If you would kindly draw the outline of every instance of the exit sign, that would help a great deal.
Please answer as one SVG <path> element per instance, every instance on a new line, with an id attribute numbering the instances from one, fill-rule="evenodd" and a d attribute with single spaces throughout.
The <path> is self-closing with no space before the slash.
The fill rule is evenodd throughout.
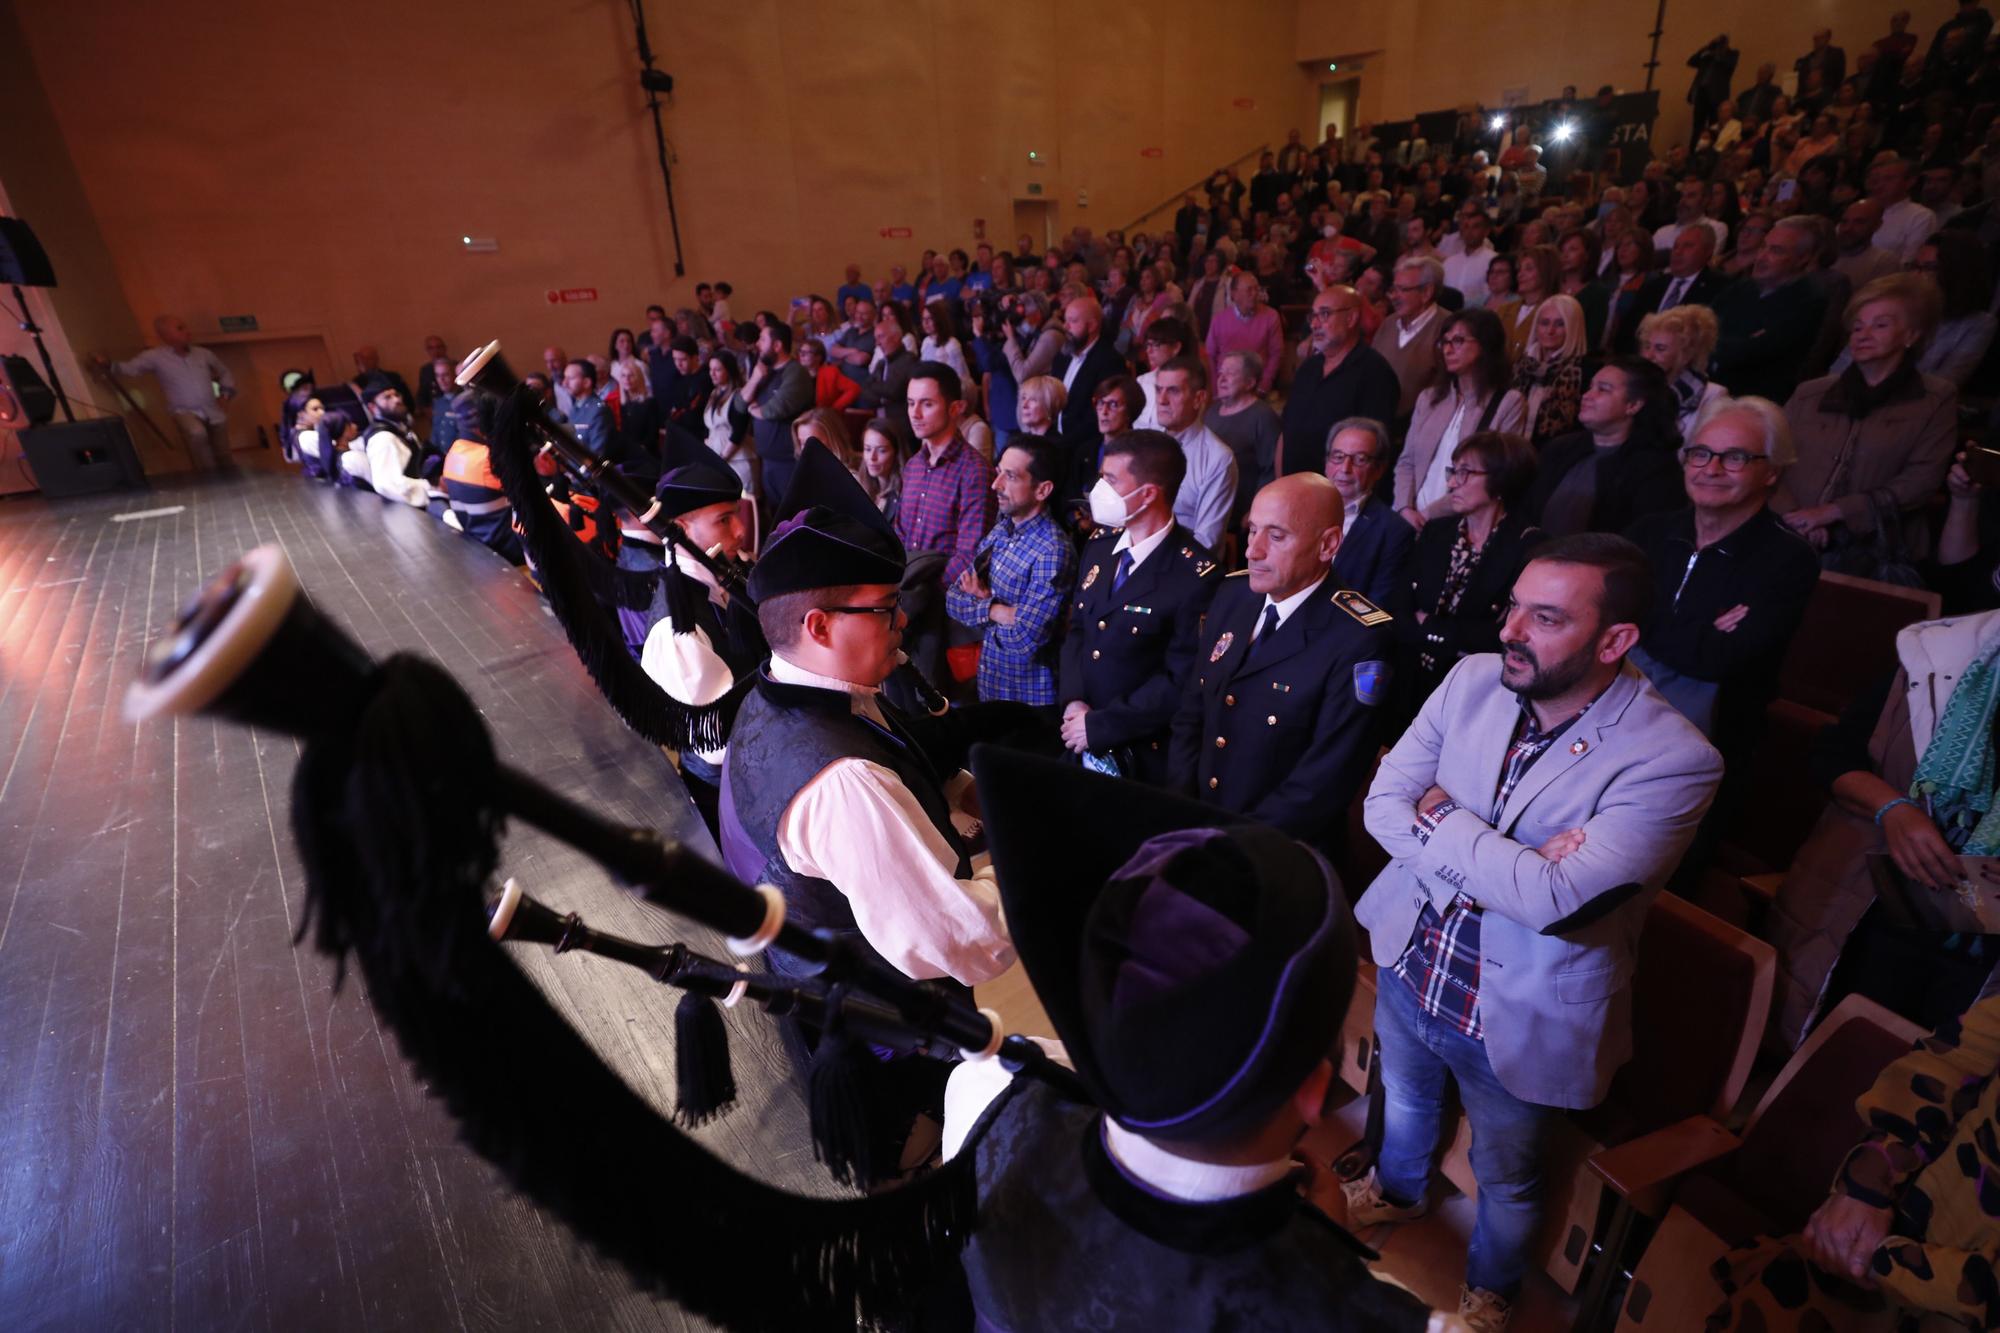
<path id="1" fill-rule="evenodd" d="M 1040 196 L 1043 192 L 1043 185 L 1039 182 L 1029 182 L 1027 185 L 1027 194 L 1031 196 Z"/>

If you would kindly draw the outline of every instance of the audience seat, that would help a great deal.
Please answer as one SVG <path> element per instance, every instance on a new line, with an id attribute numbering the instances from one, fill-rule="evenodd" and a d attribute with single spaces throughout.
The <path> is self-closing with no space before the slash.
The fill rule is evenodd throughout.
<path id="1" fill-rule="evenodd" d="M 1616 1298 L 1619 1331 L 1697 1329 L 1721 1299 L 1708 1269 L 1728 1249 L 1756 1236 L 1796 1234 L 1825 1197 L 1839 1163 L 1865 1131 L 1853 1105 L 1886 1066 L 1908 1052 L 1924 1031 L 1858 994 L 1842 1001 L 1799 1048 L 1772 1083 L 1738 1138 L 1711 1116 L 1695 1116 L 1593 1156 L 1590 1170 L 1618 1202 L 1606 1243 L 1607 1254 L 1631 1253 L 1634 1234 L 1659 1219 L 1634 1269 L 1606 1263 L 1584 1304 L 1578 1326 L 1596 1326 L 1600 1309 Z M 1630 1278 L 1626 1291 L 1612 1296 L 1613 1276 Z"/>
<path id="2" fill-rule="evenodd" d="M 1827 793 L 1810 777 L 1810 753 L 1821 731 L 1835 720 L 1833 714 L 1782 697 L 1768 707 L 1766 733 L 1749 758 L 1744 790 L 1755 793 L 1755 799 L 1745 800 L 1731 825 L 1722 832 L 1714 863 L 1719 868 L 1741 875 L 1757 875 L 1787 868 L 1815 825 L 1828 800 Z"/>
<path id="3" fill-rule="evenodd" d="M 1938 593 L 1827 572 L 1820 576 L 1780 672 L 1780 698 L 1825 714 L 1838 715 L 1852 699 L 1894 669 L 1896 662 L 1894 643 L 1896 633 L 1909 624 L 1939 617 L 1942 603 Z"/>

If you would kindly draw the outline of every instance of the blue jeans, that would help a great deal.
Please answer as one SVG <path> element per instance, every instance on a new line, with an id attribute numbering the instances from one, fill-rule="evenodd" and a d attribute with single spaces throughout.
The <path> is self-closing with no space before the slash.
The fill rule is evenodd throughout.
<path id="1" fill-rule="evenodd" d="M 1520 1100 L 1505 1090 L 1494 1076 L 1484 1043 L 1464 1036 L 1448 1022 L 1424 1012 L 1411 985 L 1385 967 L 1378 974 L 1376 1037 L 1385 1097 L 1383 1140 L 1377 1161 L 1377 1181 L 1388 1200 L 1404 1205 L 1424 1199 L 1441 1137 L 1448 1078 L 1456 1081 L 1459 1099 L 1473 1130 L 1470 1160 L 1477 1183 L 1477 1217 L 1467 1260 L 1466 1285 L 1513 1298 L 1525 1273 L 1527 1249 L 1538 1229 L 1542 1188 L 1541 1156 L 1548 1129 L 1560 1110 Z"/>

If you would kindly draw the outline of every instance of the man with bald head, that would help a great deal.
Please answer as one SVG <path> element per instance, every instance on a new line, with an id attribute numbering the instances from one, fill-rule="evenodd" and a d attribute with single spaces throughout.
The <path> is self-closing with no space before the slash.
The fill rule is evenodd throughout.
<path id="1" fill-rule="evenodd" d="M 186 444 L 190 461 L 197 471 L 233 471 L 224 405 L 237 391 L 231 374 L 212 350 L 192 344 L 191 332 L 183 319 L 172 315 L 159 315 L 152 326 L 160 344 L 122 362 L 113 363 L 101 355 L 91 358 L 95 367 L 128 377 L 152 373 L 159 381 L 169 411 Z"/>
<path id="2" fill-rule="evenodd" d="M 1058 433 L 1073 451 L 1067 494 L 1072 497 L 1086 493 L 1097 477 L 1102 436 L 1093 406 L 1096 389 L 1111 376 L 1126 373 L 1124 358 L 1115 348 L 1112 337 L 1101 336 L 1105 321 L 1104 313 L 1096 297 L 1086 294 L 1070 300 L 1063 308 L 1061 320 L 1066 336 L 1064 348 L 1056 357 L 1051 373 L 1065 385 L 1066 399 L 1058 420 Z"/>
<path id="3" fill-rule="evenodd" d="M 560 345 L 549 345 L 543 349 L 542 354 L 546 377 L 554 393 L 556 407 L 566 421 L 574 406 L 574 400 L 564 383 L 565 374 L 569 361 L 565 350 Z"/>
<path id="4" fill-rule="evenodd" d="M 1836 255 L 1832 267 L 1847 277 L 1855 291 L 1877 277 L 1898 271 L 1902 266 L 1897 256 L 1872 243 L 1882 223 L 1882 204 L 1874 198 L 1864 197 L 1854 201 L 1843 211 L 1835 227 Z"/>
<path id="5" fill-rule="evenodd" d="M 1712 304 L 1720 329 L 1712 361 L 1712 378 L 1736 397 L 1757 396 L 1785 403 L 1802 378 L 1807 359 L 1819 337 L 1828 300 L 1815 283 L 1805 279 L 1817 268 L 1821 241 L 1812 219 L 1794 215 L 1775 223 L 1758 253 L 1750 276 L 1729 288 Z"/>
<path id="6" fill-rule="evenodd" d="M 1681 305 L 1712 305 L 1730 280 L 1710 266 L 1716 246 L 1714 233 L 1707 227 L 1687 227 L 1676 234 L 1672 240 L 1666 272 L 1650 275 L 1640 288 L 1637 300 L 1621 308 L 1623 313 L 1613 316 L 1610 338 L 1612 349 L 1621 355 L 1637 354 L 1637 326 L 1645 316 Z"/>
<path id="7" fill-rule="evenodd" d="M 1344 502 L 1339 488 L 1317 471 L 1282 476 L 1256 493 L 1246 521 L 1246 569 L 1224 579 L 1203 623 L 1192 679 L 1175 718 L 1170 759 L 1174 785 L 1203 801 L 1265 823 L 1324 851 L 1336 851 L 1349 810 L 1377 750 L 1377 710 L 1389 691 L 1393 638 L 1390 614 L 1328 576 L 1342 540 Z"/>

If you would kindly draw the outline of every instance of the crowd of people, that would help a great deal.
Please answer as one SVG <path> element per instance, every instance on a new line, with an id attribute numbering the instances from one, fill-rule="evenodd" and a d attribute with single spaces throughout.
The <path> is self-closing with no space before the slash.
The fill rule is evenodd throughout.
<path id="1" fill-rule="evenodd" d="M 910 974 L 976 984 L 1011 962 L 1006 923 L 874 692 L 900 651 L 960 704 L 1015 704 L 1051 756 L 1274 828 L 1339 865 L 1352 865 L 1351 808 L 1390 861 L 1355 906 L 1379 973 L 1382 1132 L 1373 1170 L 1346 1187 L 1350 1225 L 1387 1226 L 1423 1211 L 1451 1084 L 1472 1125 L 1479 1205 L 1459 1315 L 1473 1329 L 1504 1328 L 1532 1257 L 1550 1118 L 1599 1103 L 1630 1050 L 1630 974 L 1652 893 L 1692 885 L 1757 797 L 1744 783 L 1788 649 L 1823 570 L 1940 591 L 1951 617 L 1897 642 L 1901 669 L 1829 728 L 1813 774 L 1832 802 L 1772 913 L 1784 984 L 1774 1036 L 1788 1053 L 1842 994 L 1864 992 L 1930 1027 L 1949 1028 L 1987 987 L 1995 942 L 1982 934 L 1930 936 L 1873 920 L 1864 854 L 1884 852 L 1913 884 L 1959 884 L 1962 855 L 1991 855 L 2000 584 L 2000 460 L 1988 449 L 2000 218 L 2000 57 L 1985 10 L 1968 0 L 1922 52 L 1902 13 L 1853 62 L 1821 31 L 1782 85 L 1770 63 L 1739 89 L 1726 35 L 1694 55 L 1693 136 L 1630 170 L 1609 135 L 1612 90 L 1500 119 L 1468 109 L 1449 142 L 1359 129 L 1266 153 L 1247 182 L 1221 169 L 1158 231 L 950 250 L 735 319 L 724 283 L 579 357 L 551 345 L 525 380 L 550 418 L 659 499 L 655 511 L 729 556 L 761 554 L 757 626 L 731 625 L 726 593 L 575 479 L 549 478 L 569 530 L 607 564 L 693 578 L 697 596 L 617 608 L 627 648 L 690 711 L 727 709 L 681 765 L 726 852 L 736 827 L 766 882 L 837 887 L 805 899 Z M 444 341 L 430 339 L 415 391 L 365 347 L 349 384 L 288 380 L 287 447 L 307 473 L 422 509 L 519 562 L 522 537 L 486 455 L 491 402 L 456 390 Z M 810 763 L 754 797 L 729 794 L 743 748 L 734 708 Z M 849 691 L 868 737 L 806 731 L 786 708 L 813 688 Z M 1966 1312 L 1968 1295 L 1882 1280 L 1910 1308 Z M 1822 1228 L 1800 1242 L 1828 1273 L 1853 1271 Z M 1890 1205 L 1840 1182 L 1830 1209 L 1865 1196 L 1879 1244 Z"/>

